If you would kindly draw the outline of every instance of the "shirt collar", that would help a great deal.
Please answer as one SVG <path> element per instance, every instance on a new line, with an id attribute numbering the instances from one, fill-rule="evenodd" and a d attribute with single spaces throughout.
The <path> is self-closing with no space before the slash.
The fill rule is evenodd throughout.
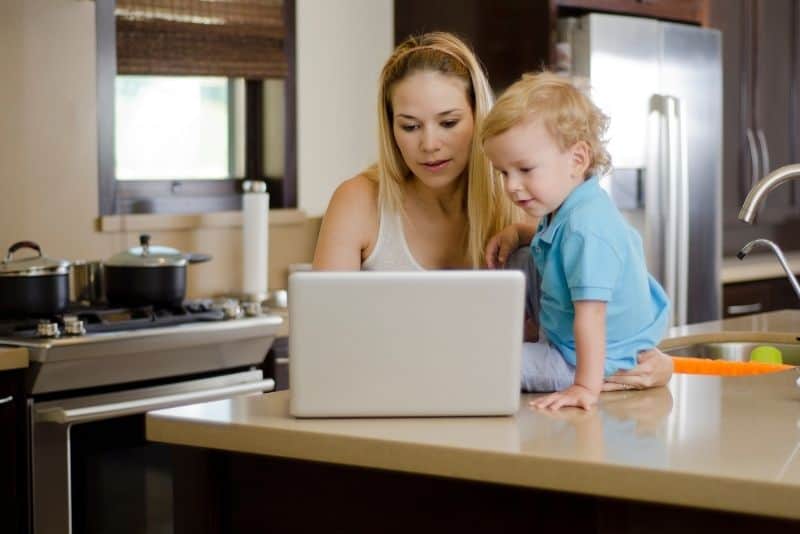
<path id="1" fill-rule="evenodd" d="M 573 209 L 589 199 L 593 198 L 601 189 L 599 184 L 599 180 L 596 176 L 592 176 L 577 187 L 571 192 L 558 209 L 555 216 L 548 216 L 543 218 L 540 222 L 537 231 L 537 237 L 548 244 L 552 243 L 556 230 L 566 221 L 570 213 Z"/>

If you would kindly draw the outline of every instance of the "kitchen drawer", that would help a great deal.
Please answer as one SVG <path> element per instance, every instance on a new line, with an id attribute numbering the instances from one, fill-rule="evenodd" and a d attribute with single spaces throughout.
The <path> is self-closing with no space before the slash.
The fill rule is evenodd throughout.
<path id="1" fill-rule="evenodd" d="M 800 308 L 800 301 L 795 294 L 787 278 L 776 278 L 772 279 L 730 284 L 726 284 L 723 289 L 723 314 L 725 318 L 790 308 Z"/>

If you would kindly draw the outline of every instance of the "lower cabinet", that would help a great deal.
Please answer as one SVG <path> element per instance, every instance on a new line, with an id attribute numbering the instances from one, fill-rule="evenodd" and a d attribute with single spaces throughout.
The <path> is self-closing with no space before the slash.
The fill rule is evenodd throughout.
<path id="1" fill-rule="evenodd" d="M 28 513 L 27 484 L 27 470 L 23 467 L 27 465 L 25 419 L 25 404 L 23 396 L 23 370 L 11 370 L 9 371 L 0 371 L 0 467 L 0 516 L 3 522 L 0 531 L 15 534 L 27 533 Z"/>
<path id="2" fill-rule="evenodd" d="M 781 278 L 726 284 L 723 288 L 723 317 L 726 318 L 791 308 L 800 308 L 800 300 L 794 292 L 787 278 Z"/>

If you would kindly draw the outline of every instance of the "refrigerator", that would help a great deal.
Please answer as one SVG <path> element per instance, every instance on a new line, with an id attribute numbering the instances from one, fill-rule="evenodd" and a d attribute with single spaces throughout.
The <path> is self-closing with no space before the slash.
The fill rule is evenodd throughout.
<path id="1" fill-rule="evenodd" d="M 622 212 L 642 236 L 648 268 L 664 287 L 671 301 L 672 326 L 719 319 L 721 315 L 721 235 L 722 91 L 721 36 L 717 30 L 641 18 L 601 14 L 559 20 L 560 47 L 565 45 L 571 73 L 578 85 L 585 85 L 595 102 L 610 119 L 607 139 L 613 170 L 601 179 L 601 183 Z"/>

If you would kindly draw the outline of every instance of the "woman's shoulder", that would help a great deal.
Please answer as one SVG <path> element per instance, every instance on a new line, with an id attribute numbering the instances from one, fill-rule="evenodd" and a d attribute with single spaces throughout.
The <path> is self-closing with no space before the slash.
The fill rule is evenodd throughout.
<path id="1" fill-rule="evenodd" d="M 344 181 L 339 185 L 334 193 L 334 197 L 357 203 L 371 203 L 377 206 L 378 192 L 378 183 L 371 175 L 368 170 Z"/>
<path id="2" fill-rule="evenodd" d="M 344 181 L 337 187 L 332 196 L 326 214 L 326 219 L 338 221 L 337 227 L 340 223 L 349 231 L 366 232 L 365 236 L 371 234 L 373 229 L 377 228 L 379 216 L 378 201 L 378 184 L 371 179 L 367 174 L 362 173 Z"/>

